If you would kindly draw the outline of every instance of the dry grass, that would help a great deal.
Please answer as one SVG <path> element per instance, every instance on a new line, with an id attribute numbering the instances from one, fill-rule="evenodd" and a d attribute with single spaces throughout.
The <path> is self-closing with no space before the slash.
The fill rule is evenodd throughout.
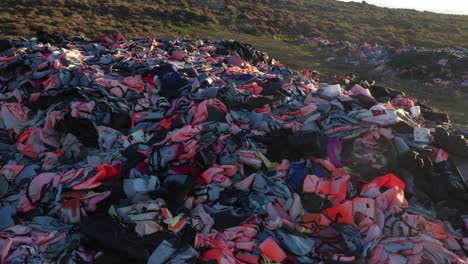
<path id="1" fill-rule="evenodd" d="M 1 0 L 0 5 L 0 34 L 4 36 L 29 36 L 41 29 L 48 31 L 60 31 L 70 34 L 94 37 L 97 30 L 114 29 L 124 30 L 130 36 L 152 35 L 164 32 L 173 32 L 182 27 L 208 27 L 214 29 L 221 26 L 231 31 L 257 35 L 264 35 L 294 38 L 301 36 L 322 36 L 331 39 L 398 44 L 408 43 L 432 47 L 449 46 L 468 46 L 468 16 L 447 15 L 425 12 L 382 8 L 367 4 L 351 2 L 347 3 L 330 0 L 184 0 L 180 1 L 170 0 Z"/>

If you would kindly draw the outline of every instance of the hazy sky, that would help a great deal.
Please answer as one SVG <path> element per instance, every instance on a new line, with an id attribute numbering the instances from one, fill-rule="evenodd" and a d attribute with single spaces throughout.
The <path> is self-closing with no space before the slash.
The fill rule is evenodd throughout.
<path id="1" fill-rule="evenodd" d="M 389 7 L 396 8 L 404 8 L 415 9 L 423 11 L 431 11 L 440 13 L 468 15 L 468 0 L 366 0 L 367 3 L 372 4 L 379 6 Z M 361 2 L 363 1 L 351 0 L 338 0 L 348 2 L 350 1 Z"/>

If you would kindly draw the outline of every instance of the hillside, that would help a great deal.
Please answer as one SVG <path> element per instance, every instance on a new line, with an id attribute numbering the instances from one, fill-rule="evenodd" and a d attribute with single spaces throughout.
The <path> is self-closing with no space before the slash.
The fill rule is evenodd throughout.
<path id="1" fill-rule="evenodd" d="M 131 37 L 171 35 L 180 35 L 192 37 L 234 39 L 251 44 L 291 67 L 295 69 L 310 68 L 317 70 L 326 75 L 342 74 L 356 72 L 356 68 L 338 67 L 324 61 L 326 55 L 302 45 L 297 45 L 293 40 L 304 37 L 322 36 L 332 40 L 340 39 L 361 42 L 375 42 L 397 46 L 404 43 L 434 47 L 459 46 L 468 47 L 468 16 L 448 15 L 410 10 L 382 8 L 363 3 L 343 2 L 324 0 L 239 1 L 235 0 L 184 0 L 180 1 L 166 0 L 5 0 L 0 2 L 0 37 L 33 37 L 38 30 L 62 32 L 71 35 L 82 35 L 93 39 L 100 30 L 115 29 L 121 30 Z M 466 113 L 466 95 L 441 92 L 436 94 L 420 83 L 386 79 L 383 83 L 405 91 L 439 110 L 448 112 L 455 122 L 468 123 L 468 117 Z"/>
<path id="2" fill-rule="evenodd" d="M 38 30 L 59 31 L 76 35 L 93 35 L 96 31 L 106 29 L 121 29 L 131 36 L 166 33 L 179 34 L 193 33 L 195 29 L 203 28 L 213 32 L 226 30 L 234 35 L 238 32 L 256 35 L 272 35 L 278 38 L 294 39 L 300 36 L 320 36 L 335 40 L 363 41 L 397 45 L 406 43 L 429 47 L 452 46 L 461 46 L 468 47 L 468 16 L 447 15 L 409 10 L 381 8 L 364 3 L 342 2 L 331 0 L 246 0 L 184 0 L 180 1 L 164 0 L 3 0 L 0 4 L 0 33 L 5 36 L 31 36 Z"/>

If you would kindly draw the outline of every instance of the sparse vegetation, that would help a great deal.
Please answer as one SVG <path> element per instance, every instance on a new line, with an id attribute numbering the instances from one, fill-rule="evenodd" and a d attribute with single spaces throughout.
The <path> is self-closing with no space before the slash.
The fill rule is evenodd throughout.
<path id="1" fill-rule="evenodd" d="M 39 29 L 50 31 L 61 31 L 68 34 L 94 36 L 98 30 L 111 29 L 125 30 L 130 37 L 144 34 L 179 33 L 176 28 L 189 26 L 196 27 L 204 26 L 210 28 L 223 27 L 231 31 L 257 35 L 280 35 L 292 38 L 299 36 L 322 36 L 330 39 L 373 42 L 398 45 L 407 43 L 431 47 L 452 46 L 461 46 L 468 47 L 468 16 L 447 15 L 409 10 L 381 8 L 364 3 L 351 2 L 347 3 L 329 0 L 148 0 L 2 0 L 0 4 L 0 33 L 4 36 L 31 36 Z"/>

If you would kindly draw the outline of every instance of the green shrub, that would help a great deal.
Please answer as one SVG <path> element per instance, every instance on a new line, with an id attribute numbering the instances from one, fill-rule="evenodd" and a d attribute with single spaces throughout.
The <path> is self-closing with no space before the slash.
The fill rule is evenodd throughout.
<path id="1" fill-rule="evenodd" d="M 212 25 L 250 34 L 262 34 L 287 35 L 293 38 L 298 35 L 311 36 L 322 36 L 333 40 L 368 41 L 394 44 L 409 43 L 432 47 L 457 45 L 468 47 L 468 16 L 456 16 L 414 11 L 382 8 L 367 4 L 329 0 L 277 0 L 273 1 L 241 0 L 220 1 L 212 0 L 185 0 L 181 1 L 171 0 L 1 0 L 0 5 L 0 35 L 21 35 L 33 33 L 36 28 L 45 26 L 51 30 L 67 29 L 94 35 L 100 28 L 125 28 L 132 34 L 156 34 L 177 25 L 185 32 L 190 33 L 190 25 L 208 27 Z M 75 14 L 79 14 L 83 19 L 78 18 Z"/>

